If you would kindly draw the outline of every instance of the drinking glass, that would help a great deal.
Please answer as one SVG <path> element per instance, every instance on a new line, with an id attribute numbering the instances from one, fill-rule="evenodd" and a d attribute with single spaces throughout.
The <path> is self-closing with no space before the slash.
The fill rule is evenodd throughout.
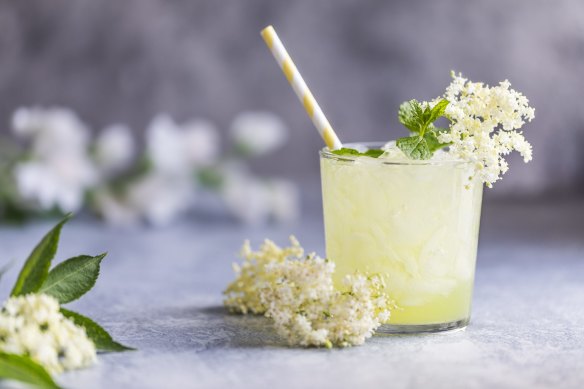
<path id="1" fill-rule="evenodd" d="M 386 278 L 386 292 L 394 304 L 389 321 L 380 328 L 380 332 L 401 333 L 432 332 L 465 327 L 469 322 L 476 261 L 483 184 L 473 177 L 472 164 L 447 157 L 434 160 L 417 160 L 393 161 L 389 159 L 358 156 L 336 155 L 326 148 L 320 151 L 323 204 L 327 257 L 336 263 L 335 282 L 339 285 L 343 276 L 357 271 L 380 274 Z M 344 146 L 358 149 L 381 148 L 383 143 L 357 143 Z"/>

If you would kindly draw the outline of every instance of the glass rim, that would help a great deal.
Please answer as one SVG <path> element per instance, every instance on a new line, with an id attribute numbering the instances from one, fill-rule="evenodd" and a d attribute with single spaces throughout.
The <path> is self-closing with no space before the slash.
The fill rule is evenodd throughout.
<path id="1" fill-rule="evenodd" d="M 419 160 L 397 161 L 388 160 L 383 158 L 372 158 L 359 156 L 345 155 L 336 155 L 326 146 L 319 150 L 319 154 L 321 158 L 331 159 L 339 161 L 354 161 L 358 160 L 362 161 L 366 160 L 368 163 L 372 163 L 386 165 L 403 165 L 407 166 L 414 165 L 450 165 L 471 164 L 471 162 L 456 158 L 435 160 Z M 354 142 L 344 143 L 343 147 L 353 148 L 380 149 L 388 142 L 378 142 Z"/>

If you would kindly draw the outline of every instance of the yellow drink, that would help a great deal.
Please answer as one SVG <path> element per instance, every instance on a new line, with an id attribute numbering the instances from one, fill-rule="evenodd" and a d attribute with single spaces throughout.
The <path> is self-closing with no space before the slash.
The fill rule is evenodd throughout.
<path id="1" fill-rule="evenodd" d="M 469 181 L 472 171 L 468 163 L 450 160 L 446 153 L 431 161 L 394 160 L 382 157 L 376 159 L 367 157 L 337 156 L 324 149 L 321 153 L 321 169 L 327 257 L 335 262 L 337 282 L 346 274 L 359 270 L 384 274 L 387 280 L 387 294 L 396 302 L 387 327 L 396 332 L 429 331 L 456 328 L 466 325 L 469 319 L 475 268 L 483 185 L 477 180 Z"/>

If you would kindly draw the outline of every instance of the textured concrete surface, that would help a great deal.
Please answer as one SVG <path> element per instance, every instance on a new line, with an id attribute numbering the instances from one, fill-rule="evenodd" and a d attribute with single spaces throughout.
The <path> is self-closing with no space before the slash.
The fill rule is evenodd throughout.
<path id="1" fill-rule="evenodd" d="M 581 151 L 584 147 L 584 112 L 581 108 L 584 76 L 584 2 L 580 0 L 438 0 L 318 0 L 275 1 L 271 0 L 75 0 L 0 0 L 0 133 L 6 132 L 11 112 L 20 105 L 64 105 L 73 107 L 96 131 L 113 122 L 127 123 L 138 133 L 143 133 L 146 123 L 159 111 L 168 112 L 181 121 L 200 115 L 217 122 L 224 134 L 235 114 L 247 109 L 268 109 L 279 113 L 292 128 L 289 146 L 255 165 L 265 173 L 316 179 L 318 163 L 313 157 L 321 144 L 303 110 L 259 36 L 260 28 L 273 23 L 342 141 L 376 141 L 393 139 L 406 134 L 396 118 L 399 103 L 412 98 L 429 99 L 441 94 L 448 82 L 450 69 L 461 71 L 473 79 L 493 83 L 508 78 L 517 89 L 524 92 L 536 109 L 536 120 L 524 130 L 534 145 L 534 160 L 527 168 L 514 156 L 508 178 L 499 184 L 495 195 L 544 192 L 551 189 L 580 190 L 584 187 L 584 162 Z"/>
<path id="2" fill-rule="evenodd" d="M 108 250 L 109 254 L 94 291 L 70 307 L 96 319 L 119 340 L 140 350 L 121 354 L 101 354 L 95 367 L 60 375 L 59 382 L 69 388 L 353 388 L 358 387 L 431 388 L 581 388 L 584 384 L 584 223 L 584 203 L 565 203 L 561 205 L 486 205 L 484 212 L 472 321 L 465 331 L 416 336 L 375 336 L 362 347 L 334 350 L 288 348 L 271 329 L 266 318 L 231 316 L 221 308 L 221 290 L 233 277 L 230 266 L 243 239 L 250 238 L 256 243 L 266 236 L 281 242 L 293 231 L 308 249 L 324 252 L 322 226 L 316 217 L 295 225 L 247 229 L 223 222 L 189 223 L 163 230 L 114 231 L 88 220 L 75 220 L 64 229 L 58 260 L 81 252 L 93 254 Z M 50 225 L 42 223 L 18 228 L 0 227 L 0 262 L 16 259 L 15 267 L 0 283 L 1 296 L 6 295 L 16 275 L 16 270 L 30 248 Z"/>

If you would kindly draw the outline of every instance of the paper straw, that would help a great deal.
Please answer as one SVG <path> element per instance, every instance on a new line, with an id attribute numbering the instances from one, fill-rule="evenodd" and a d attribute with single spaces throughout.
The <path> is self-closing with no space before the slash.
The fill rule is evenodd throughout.
<path id="1" fill-rule="evenodd" d="M 268 26 L 260 32 L 266 44 L 271 51 L 297 96 L 305 108 L 306 111 L 328 148 L 332 150 L 341 148 L 342 144 L 309 89 L 272 26 Z"/>

